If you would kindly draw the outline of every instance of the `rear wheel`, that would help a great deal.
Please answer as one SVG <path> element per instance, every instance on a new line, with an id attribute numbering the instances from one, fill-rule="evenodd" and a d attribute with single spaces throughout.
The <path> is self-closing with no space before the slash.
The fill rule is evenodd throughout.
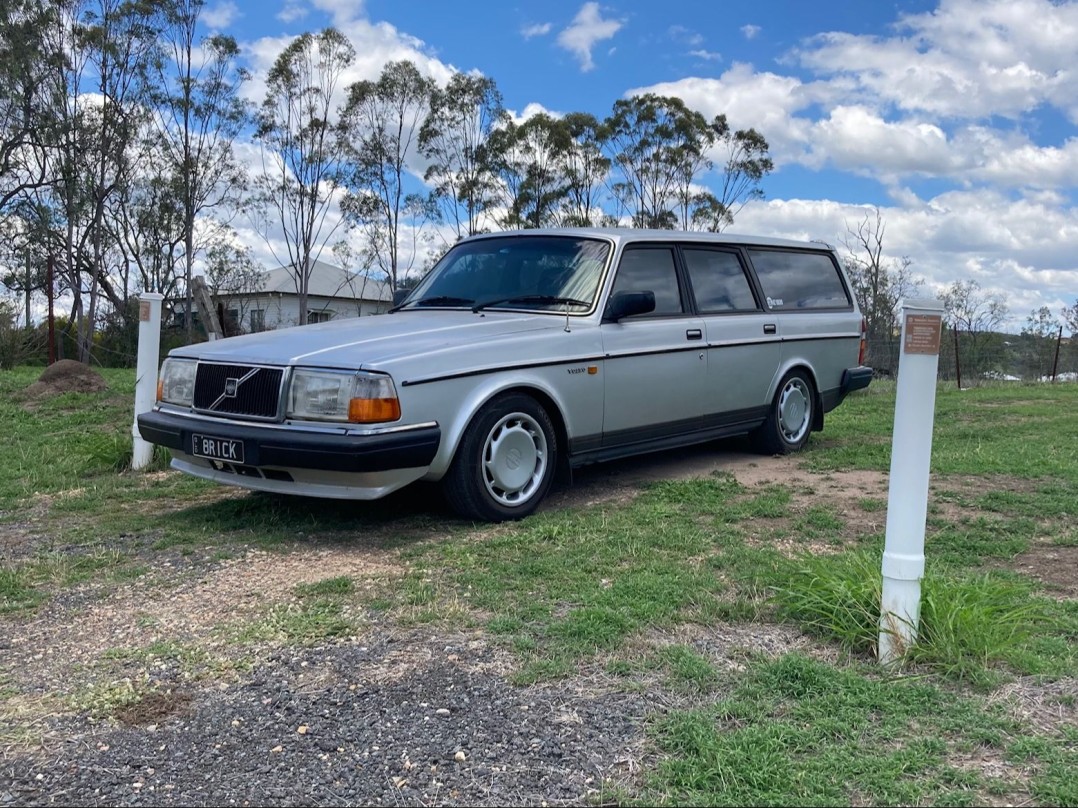
<path id="1" fill-rule="evenodd" d="M 804 371 L 794 370 L 785 376 L 779 386 L 770 408 L 768 417 L 764 424 L 755 431 L 752 436 L 755 447 L 760 451 L 769 454 L 786 454 L 800 450 L 808 440 L 815 414 L 816 398 L 813 383 Z"/>
<path id="2" fill-rule="evenodd" d="M 443 485 L 448 503 L 462 516 L 489 521 L 520 519 L 533 513 L 547 493 L 554 477 L 557 458 L 557 442 L 553 425 L 545 409 L 535 400 L 525 394 L 509 394 L 493 400 L 479 412 L 467 429 Z"/>

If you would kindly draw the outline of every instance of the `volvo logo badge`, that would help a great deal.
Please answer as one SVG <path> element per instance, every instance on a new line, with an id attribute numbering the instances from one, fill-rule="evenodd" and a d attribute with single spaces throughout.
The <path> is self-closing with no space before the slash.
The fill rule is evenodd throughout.
<path id="1" fill-rule="evenodd" d="M 236 397 L 239 384 L 239 379 L 235 378 L 227 378 L 225 382 L 224 391 L 224 396 L 228 398 L 234 398 Z"/>

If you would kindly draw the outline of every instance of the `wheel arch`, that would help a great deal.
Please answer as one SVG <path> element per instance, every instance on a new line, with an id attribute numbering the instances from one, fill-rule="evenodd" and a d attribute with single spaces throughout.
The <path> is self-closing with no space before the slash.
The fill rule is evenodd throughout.
<path id="1" fill-rule="evenodd" d="M 823 429 L 824 423 L 824 416 L 820 386 L 817 374 L 811 364 L 801 358 L 789 360 L 780 367 L 773 379 L 768 393 L 767 400 L 770 407 L 776 395 L 783 380 L 793 371 L 801 371 L 807 376 L 812 387 L 813 397 L 813 421 L 811 427 L 811 431 L 819 431 Z"/>
<path id="2" fill-rule="evenodd" d="M 436 460 L 440 477 L 446 472 L 456 456 L 465 433 L 482 411 L 496 398 L 517 393 L 529 396 L 537 401 L 547 413 L 554 427 L 558 453 L 558 472 L 567 468 L 569 440 L 567 425 L 561 405 L 551 391 L 533 382 L 519 380 L 515 382 L 489 386 L 477 391 L 469 400 L 468 405 L 453 423 L 450 430 L 444 433 L 445 445 Z"/>

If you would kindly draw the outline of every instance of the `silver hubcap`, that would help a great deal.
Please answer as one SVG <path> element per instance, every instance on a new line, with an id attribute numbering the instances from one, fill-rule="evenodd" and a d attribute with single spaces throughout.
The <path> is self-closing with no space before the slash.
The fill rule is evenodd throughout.
<path id="1" fill-rule="evenodd" d="M 545 434 L 537 422 L 529 415 L 517 412 L 505 416 L 491 430 L 485 441 L 482 464 L 483 477 L 487 490 L 496 501 L 505 506 L 512 507 L 518 506 L 529 500 L 539 488 L 547 468 L 548 448 Z"/>
<path id="2" fill-rule="evenodd" d="M 782 435 L 785 441 L 792 444 L 799 442 L 807 432 L 810 427 L 810 392 L 804 380 L 797 378 L 793 378 L 787 381 L 780 394 L 778 405 L 779 424 Z"/>

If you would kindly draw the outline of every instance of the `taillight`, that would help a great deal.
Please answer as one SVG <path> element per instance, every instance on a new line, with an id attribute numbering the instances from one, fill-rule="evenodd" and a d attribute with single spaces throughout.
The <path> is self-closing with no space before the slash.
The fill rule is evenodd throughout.
<path id="1" fill-rule="evenodd" d="M 865 361 L 866 349 L 867 321 L 863 315 L 861 325 L 861 337 L 860 342 L 858 364 L 863 367 Z"/>

